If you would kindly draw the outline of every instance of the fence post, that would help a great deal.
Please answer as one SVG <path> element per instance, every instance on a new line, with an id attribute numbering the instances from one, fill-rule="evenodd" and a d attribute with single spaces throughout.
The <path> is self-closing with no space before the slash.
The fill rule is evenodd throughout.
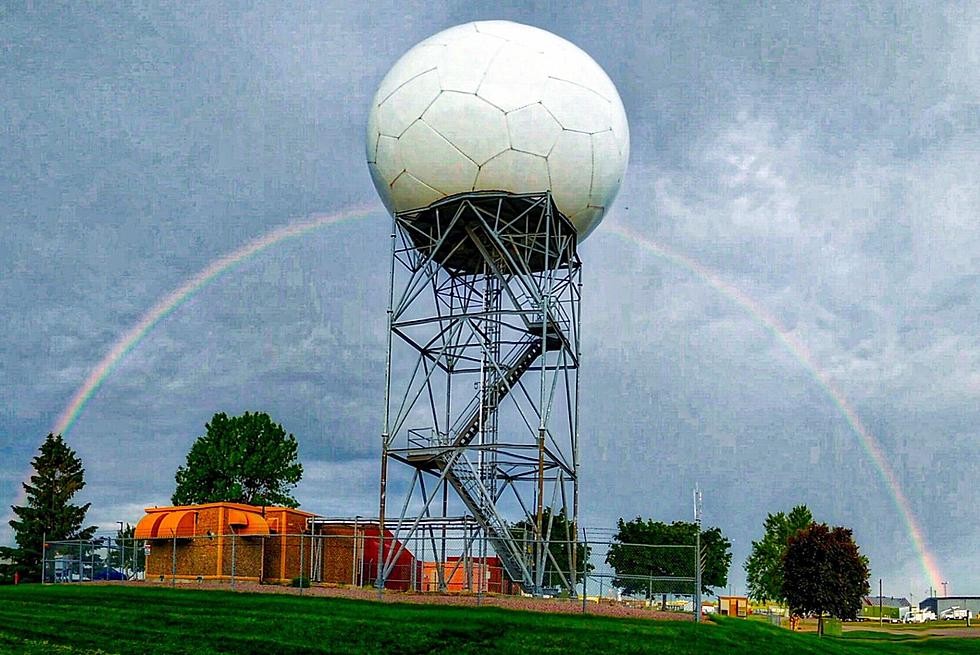
<path id="1" fill-rule="evenodd" d="M 300 537 L 299 560 L 299 575 L 300 595 L 303 595 L 304 591 L 304 585 L 303 572 L 304 568 L 303 564 L 304 558 L 304 538 L 305 530 L 301 532 Z"/>
<path id="2" fill-rule="evenodd" d="M 353 533 L 351 542 L 352 544 L 352 564 L 351 568 L 352 578 L 351 582 L 352 586 L 358 586 L 358 571 L 359 567 L 357 559 L 358 517 L 355 515 Z M 328 545 L 331 542 L 327 542 Z"/>
<path id="3" fill-rule="evenodd" d="M 46 530 L 42 534 L 42 559 L 41 580 L 42 586 L 45 582 L 46 576 L 46 553 L 47 549 L 46 536 Z"/>
<path id="4" fill-rule="evenodd" d="M 417 575 L 418 561 L 414 559 L 411 564 L 410 580 L 410 591 L 414 594 L 417 590 Z M 413 537 L 414 544 L 413 545 L 413 552 L 419 553 L 418 546 L 418 539 L 417 535 Z"/>
<path id="5" fill-rule="evenodd" d="M 700 541 L 700 529 L 699 526 L 696 534 L 695 557 L 695 595 L 694 600 L 695 622 L 700 623 L 702 619 L 701 612 L 701 607 L 702 603 L 701 592 L 702 581 Z"/>
<path id="6" fill-rule="evenodd" d="M 172 530 L 172 565 L 171 588 L 175 587 L 176 567 L 176 534 L 175 530 Z"/>
<path id="7" fill-rule="evenodd" d="M 588 544 L 587 535 L 584 526 L 582 531 L 583 535 L 584 552 L 585 556 L 582 561 L 583 572 L 582 573 L 582 582 L 583 586 L 582 597 L 582 612 L 583 614 L 587 613 L 587 585 L 588 577 L 589 556 L 590 552 Z"/>

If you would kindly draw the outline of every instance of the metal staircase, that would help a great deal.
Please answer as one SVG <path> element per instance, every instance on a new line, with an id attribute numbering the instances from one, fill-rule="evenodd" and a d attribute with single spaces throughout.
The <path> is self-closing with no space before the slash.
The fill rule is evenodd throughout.
<path id="1" fill-rule="evenodd" d="M 434 461 L 438 469 L 445 472 L 446 479 L 455 490 L 467 508 L 484 529 L 504 568 L 511 580 L 521 582 L 528 587 L 533 585 L 532 576 L 506 523 L 497 511 L 493 491 L 488 488 L 485 471 L 476 472 L 473 465 L 462 451 L 445 452 Z M 541 337 L 534 334 L 522 349 L 518 348 L 510 366 L 501 375 L 498 371 L 481 396 L 476 396 L 462 416 L 469 416 L 466 420 L 458 422 L 459 427 L 453 444 L 453 448 L 465 448 L 476 438 L 480 431 L 481 421 L 494 411 L 543 352 Z"/>
<path id="2" fill-rule="evenodd" d="M 511 365 L 500 375 L 494 368 L 495 380 L 487 384 L 483 395 L 482 414 L 485 417 L 494 412 L 520 378 L 530 369 L 542 352 L 540 337 L 535 336 L 518 354 Z M 469 445 L 479 432 L 480 426 L 481 408 L 480 397 L 478 394 L 461 414 L 468 417 L 466 421 L 457 422 L 461 427 L 454 431 L 457 436 L 453 443 L 456 447 Z"/>

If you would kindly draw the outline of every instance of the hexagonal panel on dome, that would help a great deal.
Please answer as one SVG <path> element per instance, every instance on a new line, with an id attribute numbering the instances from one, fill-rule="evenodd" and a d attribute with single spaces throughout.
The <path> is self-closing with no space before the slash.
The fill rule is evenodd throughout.
<path id="1" fill-rule="evenodd" d="M 545 30 L 535 27 L 504 20 L 491 20 L 489 21 L 478 21 L 474 24 L 477 31 L 484 34 L 493 35 L 539 52 L 545 52 L 551 49 L 560 49 L 567 52 L 568 46 L 574 46 L 569 42 Z"/>
<path id="2" fill-rule="evenodd" d="M 385 181 L 390 185 L 403 171 L 404 167 L 398 145 L 399 139 L 393 137 L 381 136 L 378 143 L 377 154 L 375 165 Z"/>
<path id="3" fill-rule="evenodd" d="M 622 162 L 624 166 L 628 163 L 630 145 L 629 140 L 630 136 L 628 123 L 625 111 L 621 104 L 614 104 L 612 115 L 612 130 L 615 136 L 618 147 L 622 157 Z"/>
<path id="4" fill-rule="evenodd" d="M 435 190 L 405 171 L 390 185 L 392 199 L 395 205 L 399 207 L 419 208 L 425 207 L 444 196 L 442 192 Z"/>
<path id="5" fill-rule="evenodd" d="M 582 86 L 567 81 L 550 78 L 546 84 L 542 104 L 551 112 L 562 127 L 566 129 L 592 133 L 610 129 L 612 125 L 611 108 L 609 102 L 594 92 Z"/>
<path id="6" fill-rule="evenodd" d="M 365 145 L 367 161 L 371 163 L 376 161 L 378 139 L 380 135 L 378 127 L 378 112 L 372 109 L 369 113 L 366 135 L 366 140 Z"/>
<path id="7" fill-rule="evenodd" d="M 471 189 L 479 167 L 437 133 L 422 120 L 418 120 L 410 126 L 398 140 L 398 151 L 406 171 L 419 181 L 445 194 L 449 194 Z"/>
<path id="8" fill-rule="evenodd" d="M 548 51 L 544 56 L 547 62 L 550 76 L 555 79 L 573 83 L 590 90 L 609 102 L 619 102 L 619 96 L 614 85 L 604 70 L 600 67 L 590 58 L 588 62 L 578 61 L 558 51 Z"/>
<path id="9" fill-rule="evenodd" d="M 591 135 L 593 151 L 593 161 L 590 197 L 590 205 L 605 206 L 610 204 L 618 189 L 620 182 L 620 176 L 622 169 L 621 156 L 616 138 L 611 130 Z"/>
<path id="10" fill-rule="evenodd" d="M 568 218 L 576 228 L 580 240 L 588 236 L 595 228 L 601 220 L 604 214 L 604 208 L 589 205 Z"/>
<path id="11" fill-rule="evenodd" d="M 511 150 L 507 150 L 490 160 L 481 167 L 474 186 L 474 190 L 495 190 L 506 191 L 518 189 L 524 192 L 542 192 L 551 188 L 547 162 L 544 157 Z"/>
<path id="12" fill-rule="evenodd" d="M 537 103 L 508 113 L 506 117 L 510 138 L 511 148 L 543 156 L 548 155 L 556 142 L 562 129 L 543 105 Z"/>
<path id="13" fill-rule="evenodd" d="M 434 69 L 418 76 L 403 84 L 378 106 L 377 112 L 378 116 L 377 123 L 380 134 L 389 136 L 398 137 L 415 121 L 416 121 L 441 92 L 439 84 L 438 74 Z"/>
<path id="14" fill-rule="evenodd" d="M 444 91 L 436 99 L 423 115 L 422 120 L 477 164 L 482 164 L 510 147 L 510 142 L 505 115 L 501 110 L 472 94 Z M 473 129 L 476 124 L 480 129 Z"/>
<path id="15" fill-rule="evenodd" d="M 508 112 L 540 101 L 548 75 L 544 57 L 540 53 L 515 43 L 506 43 L 490 64 L 477 91 L 478 95 L 503 110 Z"/>
<path id="16" fill-rule="evenodd" d="M 506 42 L 497 37 L 476 33 L 463 39 L 456 39 L 447 44 L 438 65 L 439 76 L 441 89 L 471 93 L 476 93 L 482 79 L 493 58 Z"/>
<path id="17" fill-rule="evenodd" d="M 427 71 L 435 69 L 442 57 L 444 46 L 428 46 L 424 44 L 420 44 L 412 49 L 413 56 L 400 58 L 386 76 L 378 88 L 375 95 L 375 102 L 380 103 L 386 99 L 401 86 L 410 80 Z"/>
<path id="18" fill-rule="evenodd" d="M 554 148 L 547 158 L 548 162 L 553 196 L 558 207 L 566 216 L 570 216 L 582 210 L 589 204 L 589 200 L 592 171 L 592 148 L 591 135 L 564 130 L 559 136 Z"/>

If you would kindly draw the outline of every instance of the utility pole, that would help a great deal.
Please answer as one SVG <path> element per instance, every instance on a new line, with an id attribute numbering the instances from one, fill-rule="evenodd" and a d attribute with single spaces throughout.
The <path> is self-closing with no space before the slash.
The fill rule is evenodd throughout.
<path id="1" fill-rule="evenodd" d="M 700 540 L 701 524 L 701 503 L 702 499 L 699 487 L 696 484 L 694 492 L 695 535 L 695 573 L 694 606 L 695 620 L 696 624 L 701 622 L 701 582 L 702 572 Z"/>
<path id="2" fill-rule="evenodd" d="M 880 577 L 879 580 L 879 626 L 881 626 L 883 622 L 882 611 L 882 580 Z"/>

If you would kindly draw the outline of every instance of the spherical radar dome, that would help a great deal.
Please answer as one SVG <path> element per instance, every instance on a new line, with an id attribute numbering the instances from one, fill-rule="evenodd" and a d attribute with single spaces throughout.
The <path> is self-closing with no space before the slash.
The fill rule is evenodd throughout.
<path id="1" fill-rule="evenodd" d="M 422 208 L 451 194 L 483 190 L 532 193 L 550 190 L 560 211 L 573 222 L 581 240 L 597 226 L 618 192 L 629 154 L 628 124 L 621 99 L 611 80 L 591 57 L 571 43 L 544 30 L 507 21 L 473 22 L 448 29 L 419 43 L 398 60 L 380 84 L 371 107 L 367 130 L 367 160 L 376 187 L 389 212 Z"/>

